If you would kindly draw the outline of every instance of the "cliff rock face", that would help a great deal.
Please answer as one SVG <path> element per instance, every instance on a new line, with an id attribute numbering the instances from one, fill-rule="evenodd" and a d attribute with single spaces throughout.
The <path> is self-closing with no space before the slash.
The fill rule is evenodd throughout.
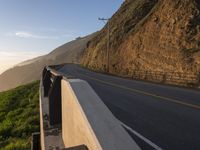
<path id="1" fill-rule="evenodd" d="M 110 21 L 110 73 L 125 76 L 131 76 L 135 70 L 142 71 L 180 72 L 185 73 L 200 73 L 200 0 L 126 0 L 121 7 L 113 16 Z M 107 24 L 87 45 L 87 49 L 85 50 L 83 59 L 82 60 L 82 64 L 88 68 L 100 71 L 105 71 L 106 65 Z"/>

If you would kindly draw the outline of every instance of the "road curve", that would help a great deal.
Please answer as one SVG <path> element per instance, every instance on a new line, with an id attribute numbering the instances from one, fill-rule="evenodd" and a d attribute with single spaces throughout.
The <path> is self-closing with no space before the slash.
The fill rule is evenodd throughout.
<path id="1" fill-rule="evenodd" d="M 125 79 L 93 72 L 76 65 L 71 65 L 69 64 L 60 69 L 59 71 L 67 75 L 73 76 L 87 81 L 111 111 L 119 120 L 142 149 L 147 150 L 153 149 L 176 150 L 200 150 L 200 91 L 163 85 L 155 84 L 147 82 L 138 81 Z"/>

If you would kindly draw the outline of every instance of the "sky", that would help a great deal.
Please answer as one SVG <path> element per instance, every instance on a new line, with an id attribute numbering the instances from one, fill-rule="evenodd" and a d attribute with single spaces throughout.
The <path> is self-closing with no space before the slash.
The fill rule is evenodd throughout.
<path id="1" fill-rule="evenodd" d="M 22 61 L 46 54 L 48 53 L 57 47 L 78 37 L 87 35 L 101 29 L 105 24 L 102 22 L 98 21 L 98 17 L 103 17 L 108 18 L 112 16 L 117 10 L 123 2 L 125 0 L 0 0 L 0 74 L 7 69 Z"/>

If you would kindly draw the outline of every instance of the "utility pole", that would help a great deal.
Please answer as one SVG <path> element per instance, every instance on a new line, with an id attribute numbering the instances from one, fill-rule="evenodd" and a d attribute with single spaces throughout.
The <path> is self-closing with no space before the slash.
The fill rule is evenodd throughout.
<path id="1" fill-rule="evenodd" d="M 103 18 L 98 18 L 98 20 L 100 20 L 104 22 L 105 24 L 107 20 L 108 25 L 108 29 L 106 30 L 108 30 L 107 41 L 108 39 L 107 44 L 107 66 L 106 64 L 107 68 L 106 66 L 106 72 L 109 73 L 109 65 L 110 61 L 109 58 L 110 44 L 110 19 L 108 18 L 109 19 Z"/>

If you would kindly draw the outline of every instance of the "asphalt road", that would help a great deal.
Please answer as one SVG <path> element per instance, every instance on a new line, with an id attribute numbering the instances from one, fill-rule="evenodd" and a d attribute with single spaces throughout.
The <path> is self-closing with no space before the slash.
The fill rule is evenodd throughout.
<path id="1" fill-rule="evenodd" d="M 111 111 L 119 120 L 142 149 L 147 150 L 153 149 L 176 150 L 200 150 L 200 91 L 163 85 L 155 84 L 147 82 L 138 81 L 125 79 L 107 75 L 93 72 L 82 68 L 76 65 L 67 65 L 60 69 L 61 72 L 87 81 L 93 88 L 99 96 Z"/>

